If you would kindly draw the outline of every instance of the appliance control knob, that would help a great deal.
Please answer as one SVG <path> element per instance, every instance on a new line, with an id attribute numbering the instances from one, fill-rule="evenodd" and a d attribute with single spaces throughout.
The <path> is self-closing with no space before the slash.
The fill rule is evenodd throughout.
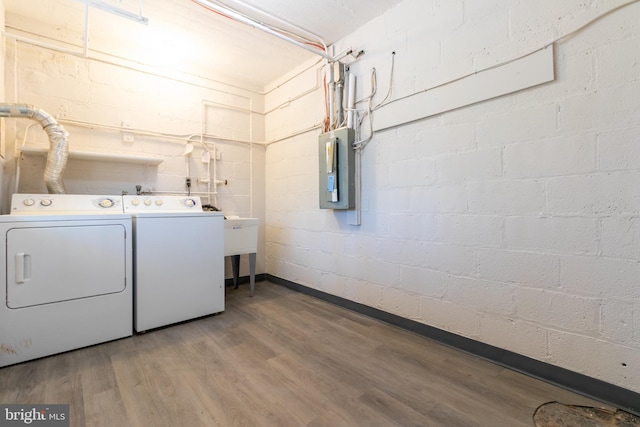
<path id="1" fill-rule="evenodd" d="M 150 199 L 146 199 L 145 198 L 144 203 L 146 206 L 150 206 L 152 202 Z"/>
<path id="2" fill-rule="evenodd" d="M 33 206 L 35 203 L 36 202 L 32 199 L 30 198 L 23 200 L 23 204 L 26 206 Z"/>
<path id="3" fill-rule="evenodd" d="M 163 203 L 162 199 L 156 199 L 155 201 L 155 205 L 160 206 L 163 204 Z"/>
<path id="4" fill-rule="evenodd" d="M 139 204 L 139 200 L 134 198 L 134 199 L 131 200 L 131 204 L 134 206 L 138 206 Z"/>
<path id="5" fill-rule="evenodd" d="M 109 208 L 113 206 L 114 204 L 114 203 L 111 199 L 105 198 L 100 201 L 99 204 L 102 208 Z"/>
<path id="6" fill-rule="evenodd" d="M 186 199 L 185 202 L 184 202 L 187 207 L 192 207 L 196 205 L 196 204 L 195 200 L 191 199 Z"/>
<path id="7" fill-rule="evenodd" d="M 52 204 L 52 200 L 48 199 L 42 199 L 40 202 L 41 205 L 44 206 L 50 206 Z"/>

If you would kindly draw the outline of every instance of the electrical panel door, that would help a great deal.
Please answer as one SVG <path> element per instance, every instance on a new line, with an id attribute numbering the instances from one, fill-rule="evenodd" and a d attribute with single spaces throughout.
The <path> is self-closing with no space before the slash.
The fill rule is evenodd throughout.
<path id="1" fill-rule="evenodd" d="M 354 177 L 355 161 L 355 152 L 353 145 L 355 138 L 355 133 L 353 129 L 344 127 L 319 135 L 319 206 L 323 209 L 351 209 L 355 207 L 355 181 Z"/>

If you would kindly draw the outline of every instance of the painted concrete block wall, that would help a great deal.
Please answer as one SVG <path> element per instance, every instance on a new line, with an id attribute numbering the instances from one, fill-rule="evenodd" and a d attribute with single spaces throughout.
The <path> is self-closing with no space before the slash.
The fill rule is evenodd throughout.
<path id="1" fill-rule="evenodd" d="M 350 226 L 345 212 L 318 209 L 316 131 L 270 145 L 266 153 L 267 270 L 270 274 L 584 374 L 636 391 L 640 391 L 640 157 L 640 2 L 606 16 L 555 44 L 555 82 L 376 133 L 362 153 L 362 226 Z M 407 0 L 334 45 L 337 52 L 350 47 L 367 52 L 350 69 L 358 75 L 357 99 L 369 95 L 371 68 L 376 68 L 378 85 L 374 105 L 381 102 L 389 88 L 392 52 L 396 52 L 391 99 L 400 98 L 539 49 L 626 2 L 611 0 L 521 2 L 457 0 Z M 275 137 L 281 128 L 323 113 L 323 103 L 292 102 L 287 109 L 267 115 L 267 139 Z M 294 98 L 303 88 L 283 85 L 265 100 Z"/>
<path id="2" fill-rule="evenodd" d="M 31 104 L 46 111 L 58 119 L 69 132 L 70 150 L 153 157 L 163 160 L 158 166 L 135 163 L 70 159 L 63 177 L 69 192 L 79 194 L 135 194 L 137 184 L 156 194 L 186 194 L 185 177 L 192 177 L 192 194 L 200 196 L 204 203 L 213 204 L 228 215 L 264 218 L 264 146 L 250 141 L 264 141 L 263 96 L 256 92 L 223 85 L 216 81 L 214 76 L 209 80 L 192 76 L 205 74 L 200 69 L 186 69 L 173 77 L 143 64 L 134 65 L 141 55 L 133 44 L 123 59 L 95 60 L 92 51 L 88 58 L 58 52 L 8 38 L 6 59 L 7 93 L 6 101 Z M 45 159 L 43 155 L 16 155 L 22 141 L 26 146 L 49 147 L 46 135 L 40 127 L 25 119 L 11 119 L 15 130 L 8 135 L 9 146 L 5 175 L 10 191 L 14 191 L 17 175 L 19 192 L 46 193 L 43 178 Z M 79 32 L 82 28 L 52 28 L 43 23 L 34 26 L 27 17 L 8 14 L 7 19 L 13 32 L 22 31 L 30 37 L 42 31 L 55 40 L 62 41 L 68 32 Z M 227 185 L 218 186 L 218 195 L 201 180 L 227 180 Z M 133 142 L 125 141 L 119 127 L 133 128 Z M 259 250 L 257 272 L 264 273 L 264 252 Z M 206 150 L 217 157 L 217 162 L 206 163 L 202 160 Z M 216 137 L 204 145 L 200 141 L 201 132 Z M 2 202 L 6 213 L 11 199 L 8 193 Z M 188 142 L 193 144 L 193 151 L 187 156 L 183 155 Z M 243 260 L 241 274 L 248 274 L 248 267 Z M 68 26 L 82 24 L 70 19 Z M 117 45 L 118 52 L 122 51 L 124 45 Z M 264 238 L 263 230 L 260 234 L 261 243 Z M 20 157 L 19 169 L 15 161 Z M 110 46 L 101 46 L 108 52 Z"/>
<path id="3" fill-rule="evenodd" d="M 7 188 L 8 185 L 4 176 L 4 170 L 6 146 L 6 128 L 7 124 L 5 123 L 4 119 L 0 119 L 0 214 L 2 210 L 2 202 L 8 189 Z M 5 95 L 4 86 L 4 44 L 0 48 L 0 99 L 4 99 Z M 5 17 L 4 16 L 4 4 L 3 0 L 0 0 L 0 28 L 4 28 Z"/>

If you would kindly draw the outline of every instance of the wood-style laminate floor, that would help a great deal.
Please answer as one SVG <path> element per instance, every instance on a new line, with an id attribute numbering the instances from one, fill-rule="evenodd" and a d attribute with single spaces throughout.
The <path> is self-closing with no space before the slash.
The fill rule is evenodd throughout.
<path id="1" fill-rule="evenodd" d="M 248 285 L 236 290 L 228 288 L 225 313 L 165 328 L 128 338 L 0 369 L 0 403 L 70 403 L 71 426 L 163 427 L 190 426 L 329 426 L 483 426 L 500 427 L 533 426 L 532 415 L 538 406 L 551 400 L 569 404 L 596 405 L 593 401 L 452 349 L 395 327 L 268 282 L 257 283 L 254 298 L 248 298 Z"/>

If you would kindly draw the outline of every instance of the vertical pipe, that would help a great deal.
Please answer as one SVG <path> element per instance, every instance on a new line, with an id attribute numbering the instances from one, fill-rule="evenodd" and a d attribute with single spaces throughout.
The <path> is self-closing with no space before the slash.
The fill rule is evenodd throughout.
<path id="1" fill-rule="evenodd" d="M 207 183 L 207 203 L 209 204 L 213 203 L 211 201 L 211 162 L 210 153 L 206 147 L 204 143 L 203 144 L 203 148 L 206 152 L 209 157 L 209 160 L 206 165 L 207 171 L 207 177 L 206 175 Z M 215 159 L 214 157 L 214 161 L 215 163 Z"/>
<path id="2" fill-rule="evenodd" d="M 347 101 L 347 127 L 353 129 L 355 128 L 354 124 L 354 120 L 355 110 L 354 112 L 355 104 L 355 93 L 356 77 L 354 73 L 348 72 L 348 84 L 347 88 L 348 92 Z"/>
<path id="3" fill-rule="evenodd" d="M 334 121 L 334 84 L 335 86 L 334 79 L 334 62 L 327 62 L 327 74 L 328 96 L 329 130 L 333 129 Z"/>
<path id="4" fill-rule="evenodd" d="M 202 99 L 201 104 L 201 125 L 200 140 L 203 150 L 207 150 L 204 141 L 204 137 L 206 130 L 206 103 L 205 99 Z M 210 161 L 207 165 L 207 176 L 208 180 L 207 185 L 207 203 L 211 205 L 211 179 L 210 174 L 211 166 Z M 215 161 L 215 155 L 214 157 L 214 163 Z M 215 162 L 214 164 L 214 170 L 215 168 Z"/>
<path id="5" fill-rule="evenodd" d="M 250 145 L 249 156 L 249 183 L 250 193 L 249 197 L 250 207 L 249 205 L 250 212 L 250 216 L 254 218 L 253 211 L 253 199 L 254 195 L 253 184 L 253 156 L 254 152 L 253 141 L 253 100 L 251 97 L 249 100 L 249 127 L 250 125 L 249 134 Z"/>
<path id="6" fill-rule="evenodd" d="M 249 174 L 250 174 L 249 178 L 250 184 L 250 194 L 249 198 L 250 204 L 249 208 L 251 217 L 254 217 L 254 206 L 253 200 L 254 196 L 253 179 L 254 181 L 253 174 L 253 162 L 254 150 L 254 146 L 253 142 L 250 143 L 249 158 L 249 165 L 250 169 Z"/>
<path id="7" fill-rule="evenodd" d="M 88 37 L 89 31 L 89 4 L 85 3 L 84 15 L 84 19 L 83 40 L 84 46 L 83 53 L 85 58 L 89 58 L 89 41 Z"/>
<path id="8" fill-rule="evenodd" d="M 213 198 L 213 203 L 216 208 L 218 204 L 217 193 L 218 195 L 217 189 L 218 185 L 217 176 L 217 151 L 216 153 L 217 148 L 216 144 L 213 144 L 213 178 L 209 180 L 213 182 L 213 192 L 214 200 Z M 209 199 L 210 201 L 210 196 Z"/>
<path id="9" fill-rule="evenodd" d="M 190 178 L 190 153 L 188 153 L 186 152 L 187 150 L 185 148 L 185 159 L 186 175 L 187 178 Z"/>
<path id="10" fill-rule="evenodd" d="M 343 102 L 344 84 L 344 80 L 341 72 L 336 85 L 336 97 L 335 101 L 336 105 L 336 127 L 340 127 L 343 122 Z M 342 69 L 342 66 L 339 67 Z"/>
<path id="11" fill-rule="evenodd" d="M 355 161 L 354 182 L 355 194 L 355 208 L 350 217 L 350 225 L 361 225 L 361 217 L 362 205 L 361 200 L 362 196 L 361 171 L 361 147 L 352 147 L 355 151 Z M 348 110 L 347 115 L 347 127 L 355 129 L 357 126 L 357 118 L 355 112 L 355 110 L 356 77 L 354 73 L 348 73 L 348 89 L 347 106 Z M 360 133 L 358 128 L 355 133 L 356 135 L 356 139 L 360 139 Z"/>
<path id="12" fill-rule="evenodd" d="M 352 225 L 361 225 L 361 149 L 357 148 L 355 151 L 355 169 L 354 173 L 355 185 L 355 219 Z"/>

